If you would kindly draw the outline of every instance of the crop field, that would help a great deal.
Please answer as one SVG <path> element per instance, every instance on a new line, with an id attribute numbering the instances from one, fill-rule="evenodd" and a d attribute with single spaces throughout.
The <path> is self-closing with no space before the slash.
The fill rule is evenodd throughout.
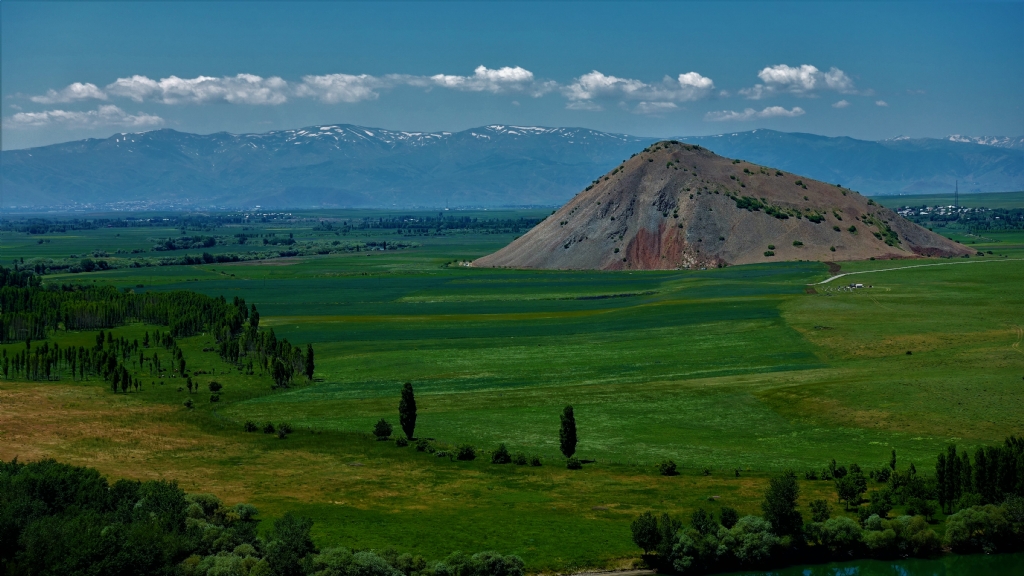
<path id="1" fill-rule="evenodd" d="M 873 469 L 887 462 L 891 449 L 929 475 L 937 453 L 952 441 L 965 447 L 997 443 L 1024 428 L 1024 233 L 993 232 L 967 239 L 986 255 L 968 258 L 843 262 L 838 272 L 815 262 L 776 263 L 700 271 L 618 272 L 495 270 L 460 265 L 511 242 L 516 234 L 467 232 L 401 237 L 416 247 L 197 265 L 149 266 L 44 276 L 45 283 L 106 283 L 128 290 L 189 290 L 257 304 L 264 325 L 296 345 L 313 344 L 317 361 L 314 381 L 272 391 L 270 375 L 247 375 L 212 352 L 212 335 L 179 340 L 198 382 L 223 382 L 219 403 L 194 393 L 195 410 L 183 408 L 182 380 L 142 373 L 143 391 L 115 395 L 100 381 L 0 382 L 0 458 L 34 459 L 46 456 L 92 466 L 115 477 L 177 479 L 187 491 L 211 492 L 230 502 L 249 501 L 271 519 L 291 509 L 314 518 L 317 542 L 365 549 L 389 545 L 436 559 L 454 550 L 494 550 L 522 555 L 530 570 L 567 570 L 584 566 L 626 566 L 640 554 L 629 537 L 629 521 L 645 509 L 686 515 L 698 506 L 756 512 L 767 477 L 784 469 L 819 470 L 831 459 Z M 112 263 L 153 247 L 154 239 L 180 236 L 177 228 L 139 227 L 38 234 L 0 232 L 2 263 L 97 253 Z M 373 440 L 369 430 L 381 416 L 395 424 L 402 383 L 414 384 L 419 411 L 416 434 L 446 445 L 473 444 L 481 453 L 475 462 L 459 462 Z M 584 470 L 567 471 L 558 450 L 558 415 L 566 403 L 575 406 Z M 282 221 L 249 227 L 305 241 L 343 238 L 307 223 Z M 541 456 L 542 467 L 491 465 L 487 453 L 503 442 L 512 451 Z M 297 431 L 286 439 L 242 431 L 244 421 L 290 423 Z M 801 481 L 801 501 L 836 497 L 831 482 Z M 94 343 L 95 332 L 66 332 L 51 338 L 62 346 Z M 353 230 L 343 240 L 395 240 L 389 230 Z M 680 464 L 681 476 L 662 477 L 655 466 L 665 458 Z M 157 327 L 134 325 L 112 331 L 133 340 Z M 240 231 L 226 225 L 208 234 L 230 235 Z M 238 251 L 218 244 L 210 253 Z M 25 344 L 7 344 L 9 354 Z"/>
<path id="2" fill-rule="evenodd" d="M 966 193 L 960 194 L 959 199 L 960 206 L 971 208 L 977 207 L 992 208 L 1019 208 L 1024 207 L 1024 191 L 1016 191 L 1014 192 L 1005 192 L 970 194 Z M 906 206 L 951 206 L 954 202 L 954 194 L 948 194 L 875 196 L 874 200 L 886 207 L 895 208 Z"/>

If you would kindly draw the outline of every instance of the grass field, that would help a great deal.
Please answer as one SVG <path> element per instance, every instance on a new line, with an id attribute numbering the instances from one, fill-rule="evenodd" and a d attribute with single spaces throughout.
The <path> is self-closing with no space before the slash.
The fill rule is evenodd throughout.
<path id="1" fill-rule="evenodd" d="M 993 209 L 998 208 L 1010 209 L 1015 208 L 1024 208 L 1024 191 L 1009 192 L 983 193 L 970 194 L 964 193 L 959 195 L 959 205 L 970 208 L 981 207 Z M 954 194 L 909 195 L 878 196 L 872 197 L 875 201 L 884 206 L 891 208 L 910 206 L 949 206 L 954 204 Z"/>
<path id="2" fill-rule="evenodd" d="M 767 476 L 783 469 L 820 469 L 830 458 L 875 469 L 897 448 L 901 461 L 930 472 L 936 453 L 950 442 L 973 447 L 1024 432 L 1024 233 L 1002 233 L 969 240 L 993 255 L 954 260 L 914 260 L 843 263 L 841 272 L 859 273 L 818 285 L 831 275 L 824 264 L 803 262 L 673 272 L 581 272 L 488 270 L 446 265 L 487 254 L 513 239 L 511 234 L 457 234 L 416 238 L 419 248 L 238 263 L 140 268 L 46 276 L 46 282 L 94 282 L 141 290 L 187 289 L 257 303 L 265 325 L 297 344 L 312 343 L 317 353 L 316 382 L 271 392 L 269 376 L 246 376 L 207 351 L 213 339 L 202 335 L 181 341 L 190 365 L 226 385 L 216 405 L 195 394 L 196 410 L 185 410 L 178 380 L 144 375 L 142 393 L 113 396 L 101 382 L 0 383 L 0 457 L 30 459 L 45 456 L 93 466 L 116 477 L 177 478 L 186 490 L 214 492 L 229 502 L 249 501 L 272 517 L 291 509 L 315 518 L 318 542 L 359 547 L 393 546 L 437 558 L 455 549 L 520 553 L 533 571 L 626 565 L 640 553 L 629 540 L 629 520 L 647 508 L 688 515 L 696 506 L 728 506 L 755 513 Z M 416 435 L 491 451 L 499 442 L 546 460 L 541 468 L 489 465 L 485 453 L 475 462 L 452 462 L 370 439 L 369 428 L 381 416 L 396 423 L 400 386 L 412 381 L 420 408 Z M 151 239 L 178 235 L 177 229 L 99 229 L 41 236 L 0 232 L 3 259 L 61 258 L 94 250 L 115 253 L 152 247 Z M 576 406 L 581 458 L 597 460 L 578 472 L 566 471 L 557 450 L 558 413 L 567 402 Z M 290 422 L 298 430 L 286 440 L 240 431 L 244 420 Z M 829 482 L 803 482 L 803 500 L 836 496 Z M 325 235 L 307 227 L 273 224 L 274 230 L 305 239 Z M 665 457 L 681 464 L 681 476 L 660 477 L 654 466 Z M 93 332 L 55 335 L 61 345 L 90 343 Z M 114 330 L 132 339 L 152 328 L 139 325 Z M 842 290 L 852 281 L 872 288 Z"/>

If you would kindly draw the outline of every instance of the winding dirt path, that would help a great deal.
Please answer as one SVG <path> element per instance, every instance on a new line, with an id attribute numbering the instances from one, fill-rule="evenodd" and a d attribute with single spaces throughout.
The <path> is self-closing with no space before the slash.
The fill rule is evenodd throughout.
<path id="1" fill-rule="evenodd" d="M 843 273 L 832 276 L 827 279 L 820 282 L 809 284 L 812 285 L 820 285 L 825 284 L 842 277 L 850 275 L 885 272 L 889 271 L 934 266 L 957 265 L 983 263 L 1024 261 L 1024 259 L 1016 258 L 1018 259 L 1011 259 L 973 260 L 969 261 L 923 264 L 882 269 L 851 272 Z"/>

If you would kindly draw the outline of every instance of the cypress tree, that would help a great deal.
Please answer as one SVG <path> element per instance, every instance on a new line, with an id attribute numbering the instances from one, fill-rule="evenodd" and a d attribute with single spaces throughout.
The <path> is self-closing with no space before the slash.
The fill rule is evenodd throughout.
<path id="1" fill-rule="evenodd" d="M 315 366 L 314 359 L 314 352 L 311 344 L 307 344 L 307 348 L 305 362 L 305 373 L 310 382 L 313 378 Z"/>
<path id="2" fill-rule="evenodd" d="M 560 450 L 566 458 L 572 457 L 576 450 L 578 440 L 573 408 L 570 404 L 564 408 L 561 417 L 561 424 L 559 437 L 560 443 Z"/>
<path id="3" fill-rule="evenodd" d="M 413 389 L 410 382 L 406 382 L 402 388 L 401 397 L 398 408 L 400 425 L 408 439 L 413 439 L 417 416 L 417 409 Z"/>
<path id="4" fill-rule="evenodd" d="M 948 480 L 946 474 L 946 454 L 939 452 L 936 464 L 936 490 L 940 507 L 945 513 L 946 507 L 947 482 Z"/>

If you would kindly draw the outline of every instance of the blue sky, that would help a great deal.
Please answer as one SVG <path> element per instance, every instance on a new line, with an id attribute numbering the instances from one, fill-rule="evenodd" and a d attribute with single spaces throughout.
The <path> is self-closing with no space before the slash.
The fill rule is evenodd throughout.
<path id="1" fill-rule="evenodd" d="M 22 2 L 7 0 L 2 3 L 2 146 L 11 149 L 124 132 L 168 128 L 192 132 L 256 132 L 328 123 L 349 123 L 400 130 L 453 131 L 488 124 L 576 126 L 648 136 L 700 135 L 763 128 L 875 139 L 897 136 L 1024 135 L 1024 2 L 890 3 L 784 2 L 412 3 Z"/>

